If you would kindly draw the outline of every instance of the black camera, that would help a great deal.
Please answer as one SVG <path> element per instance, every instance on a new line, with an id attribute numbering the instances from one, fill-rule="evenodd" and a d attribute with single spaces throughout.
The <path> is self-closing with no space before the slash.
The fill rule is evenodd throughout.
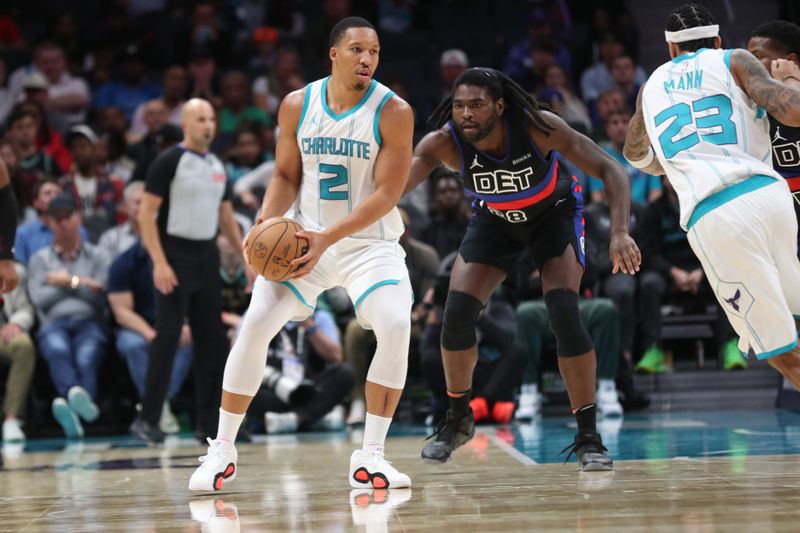
<path id="1" fill-rule="evenodd" d="M 306 380 L 299 382 L 286 376 L 272 366 L 266 366 L 262 383 L 265 386 L 282 401 L 291 407 L 298 407 L 304 405 L 316 395 L 317 390 L 313 382 Z"/>

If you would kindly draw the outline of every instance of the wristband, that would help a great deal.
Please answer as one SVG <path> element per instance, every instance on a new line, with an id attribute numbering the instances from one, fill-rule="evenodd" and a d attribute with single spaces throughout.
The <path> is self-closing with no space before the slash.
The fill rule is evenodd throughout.
<path id="1" fill-rule="evenodd" d="M 71 278 L 70 287 L 74 290 L 78 289 L 78 288 L 80 284 L 80 279 L 77 275 L 73 275 Z"/>
<path id="2" fill-rule="evenodd" d="M 0 260 L 8 260 L 13 259 L 13 255 L 12 250 L 14 243 L 17 224 L 17 210 L 15 198 L 10 185 L 0 188 Z"/>
<path id="3" fill-rule="evenodd" d="M 648 146 L 648 151 L 647 155 L 643 158 L 638 160 L 631 160 L 626 157 L 626 160 L 633 166 L 639 169 L 642 169 L 650 165 L 653 161 L 655 157 L 655 153 L 652 146 Z"/>

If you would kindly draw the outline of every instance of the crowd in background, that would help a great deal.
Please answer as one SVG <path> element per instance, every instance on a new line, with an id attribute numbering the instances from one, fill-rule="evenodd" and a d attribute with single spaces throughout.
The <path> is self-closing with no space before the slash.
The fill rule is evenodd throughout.
<path id="1" fill-rule="evenodd" d="M 150 266 L 138 239 L 137 214 L 149 165 L 161 151 L 181 141 L 180 113 L 185 100 L 199 96 L 215 105 L 219 128 L 211 150 L 223 159 L 242 231 L 248 231 L 270 179 L 274 157 L 276 113 L 283 96 L 328 73 L 328 36 L 332 25 L 345 16 L 361 15 L 376 24 L 383 48 L 376 78 L 413 105 L 418 139 L 430 130 L 425 120 L 463 70 L 474 65 L 500 68 L 580 131 L 597 141 L 630 175 L 633 205 L 631 228 L 645 261 L 636 277 L 612 273 L 608 250 L 610 219 L 602 182 L 573 168 L 585 195 L 587 266 L 580 312 L 598 348 L 599 411 L 610 417 L 648 404 L 632 386 L 631 371 L 662 372 L 670 367 L 661 327 L 669 309 L 717 316 L 715 346 L 726 370 L 746 366 L 679 225 L 677 197 L 664 180 L 629 166 L 621 152 L 637 93 L 647 74 L 637 63 L 638 35 L 632 16 L 617 2 L 576 9 L 573 2 L 416 2 L 411 0 L 223 1 L 52 2 L 47 16 L 26 6 L 0 8 L 0 156 L 9 170 L 18 204 L 20 224 L 14 254 L 25 283 L 4 298 L 0 320 L 0 357 L 11 363 L 5 389 L 3 437 L 8 441 L 26 438 L 19 420 L 28 419 L 28 435 L 54 433 L 67 405 L 85 422 L 114 431 L 130 422 L 142 394 L 154 321 Z M 334 289 L 324 295 L 312 318 L 286 327 L 271 345 L 269 364 L 295 383 L 294 395 L 276 395 L 267 369 L 264 392 L 253 404 L 250 429 L 272 431 L 339 427 L 364 421 L 363 383 L 376 340 L 358 325 L 345 292 Z M 441 168 L 401 203 L 406 230 L 402 238 L 415 297 L 408 397 L 424 397 L 398 416 L 412 419 L 439 418 L 446 405 L 438 341 L 449 268 L 469 220 L 470 208 L 457 175 Z M 473 408 L 477 420 L 507 422 L 539 416 L 543 402 L 542 373 L 555 354 L 538 276 L 530 258 L 523 258 L 516 272 L 484 308 L 478 323 L 481 338 Z M 235 252 L 220 238 L 224 314 L 220 317 L 232 340 L 249 300 L 248 282 Z M 160 425 L 165 432 L 175 433 L 188 409 L 181 399 L 192 357 L 189 327 L 183 333 Z M 467 35 L 452 26 L 467 14 L 486 16 L 486 36 Z M 78 263 L 86 274 L 77 279 L 66 271 Z"/>

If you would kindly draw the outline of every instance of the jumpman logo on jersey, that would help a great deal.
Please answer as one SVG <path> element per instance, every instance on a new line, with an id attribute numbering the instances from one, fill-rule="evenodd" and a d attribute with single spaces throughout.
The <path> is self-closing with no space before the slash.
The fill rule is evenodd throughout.
<path id="1" fill-rule="evenodd" d="M 740 311 L 739 304 L 739 300 L 741 296 L 741 292 L 739 288 L 737 290 L 733 297 L 731 298 L 724 298 L 725 301 L 732 306 L 735 311 Z"/>
<path id="2" fill-rule="evenodd" d="M 315 126 L 318 126 L 318 122 L 317 115 L 318 114 L 314 113 L 311 118 L 310 123 Z"/>
<path id="3" fill-rule="evenodd" d="M 777 125 L 774 138 L 772 140 L 773 144 L 779 140 L 783 140 L 785 141 L 789 140 L 780 135 L 780 127 L 778 126 Z"/>
<path id="4" fill-rule="evenodd" d="M 480 168 L 484 168 L 484 166 L 478 162 L 478 158 L 477 154 L 475 154 L 474 159 L 470 167 L 470 170 L 477 167 Z"/>

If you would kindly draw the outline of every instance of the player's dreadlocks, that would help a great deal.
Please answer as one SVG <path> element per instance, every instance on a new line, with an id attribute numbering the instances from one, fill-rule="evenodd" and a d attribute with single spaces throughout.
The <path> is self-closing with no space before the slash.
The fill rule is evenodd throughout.
<path id="1" fill-rule="evenodd" d="M 548 110 L 548 106 L 536 100 L 514 81 L 501 72 L 490 68 L 471 68 L 463 72 L 456 80 L 450 95 L 442 101 L 427 120 L 438 129 L 444 126 L 452 117 L 452 108 L 453 96 L 457 87 L 464 85 L 475 86 L 485 88 L 490 97 L 496 101 L 503 97 L 507 111 L 513 115 L 524 115 L 535 128 L 548 135 L 554 128 L 543 119 L 540 110 Z"/>
<path id="2" fill-rule="evenodd" d="M 716 24 L 714 18 L 710 11 L 705 6 L 691 3 L 685 4 L 677 8 L 671 13 L 667 23 L 666 30 L 671 32 L 675 32 L 690 28 Z M 693 52 L 702 48 L 714 48 L 715 37 L 699 39 L 678 43 L 680 50 L 687 52 Z"/>
<path id="3" fill-rule="evenodd" d="M 762 37 L 770 40 L 773 48 L 779 49 L 785 54 L 795 53 L 800 58 L 800 27 L 793 23 L 782 20 L 774 20 L 763 24 L 758 27 L 752 32 L 751 37 Z"/>

